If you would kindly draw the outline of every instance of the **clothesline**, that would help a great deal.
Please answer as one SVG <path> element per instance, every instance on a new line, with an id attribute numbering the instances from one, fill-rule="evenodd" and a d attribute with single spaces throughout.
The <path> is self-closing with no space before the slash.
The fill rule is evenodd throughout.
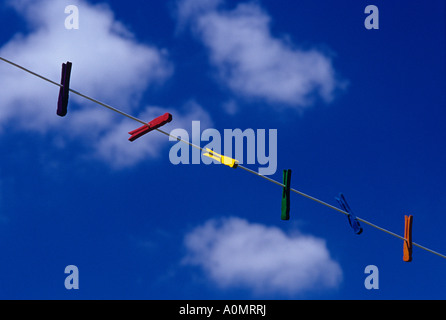
<path id="1" fill-rule="evenodd" d="M 126 113 L 109 105 L 90 97 L 70 88 L 69 91 L 86 99 L 120 114 L 141 124 L 147 125 L 147 122 Z M 295 189 L 291 188 L 288 190 L 290 191 L 327 207 L 348 216 L 350 213 L 340 209 L 321 200 Z M 63 87 L 63 85 L 53 81 L 24 67 L 2 57 L 0 57 L 1 60 L 46 81 L 59 87 Z M 262 178 L 279 186 L 285 188 L 285 184 L 263 175 L 242 165 L 237 163 L 236 167 Z M 407 239 L 393 232 L 381 227 L 362 218 L 356 217 L 356 219 L 372 227 L 404 241 L 408 240 Z M 201 147 L 190 142 L 173 135 L 158 128 L 153 129 L 178 141 L 188 144 L 188 145 L 201 151 L 206 151 Z M 412 241 L 412 245 L 446 259 L 446 255 L 440 253 Z M 208 150 L 212 156 L 212 151 Z"/>

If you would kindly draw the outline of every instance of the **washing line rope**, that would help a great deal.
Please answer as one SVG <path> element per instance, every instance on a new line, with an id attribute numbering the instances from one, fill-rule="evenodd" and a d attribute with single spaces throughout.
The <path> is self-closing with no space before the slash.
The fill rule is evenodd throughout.
<path id="1" fill-rule="evenodd" d="M 84 98 L 102 106 L 107 108 L 139 123 L 147 126 L 147 123 L 140 119 L 126 113 L 120 110 L 102 102 L 90 97 L 70 88 L 69 87 L 69 91 Z M 0 59 L 12 65 L 29 73 L 46 81 L 57 86 L 62 87 L 62 85 L 47 78 L 28 69 L 2 57 Z M 202 151 L 204 150 L 202 148 L 191 143 L 178 137 L 172 135 L 158 128 L 154 130 L 156 130 L 179 141 L 181 141 L 188 144 L 192 147 L 196 148 Z"/>
<path id="2" fill-rule="evenodd" d="M 140 119 L 126 113 L 109 105 L 90 97 L 70 88 L 69 91 L 84 98 L 118 113 L 143 125 L 147 125 L 147 123 Z M 290 191 L 302 196 L 343 214 L 348 216 L 348 213 L 336 207 L 314 197 L 295 189 L 290 188 Z M 46 81 L 59 87 L 63 86 L 59 83 L 55 82 L 22 66 L 17 64 L 2 57 L 0 57 L 1 60 Z M 405 238 L 395 233 L 370 222 L 359 217 L 355 217 L 360 221 L 370 226 L 386 233 L 402 240 L 406 240 Z M 238 167 L 246 171 L 282 187 L 287 187 L 282 183 L 277 181 L 239 164 Z M 201 151 L 206 151 L 201 147 L 196 145 L 177 136 L 172 135 L 169 133 L 157 128 L 157 131 L 178 141 L 188 144 L 188 145 Z M 412 241 L 412 245 L 446 259 L 446 255 L 437 252 Z"/>

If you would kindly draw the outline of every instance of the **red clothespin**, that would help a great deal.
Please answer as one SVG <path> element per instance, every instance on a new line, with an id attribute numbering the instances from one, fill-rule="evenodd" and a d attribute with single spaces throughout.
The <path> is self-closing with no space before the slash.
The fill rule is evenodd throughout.
<path id="1" fill-rule="evenodd" d="M 71 62 L 67 62 L 62 64 L 61 85 L 59 93 L 57 111 L 57 115 L 61 116 L 62 117 L 66 115 L 67 114 L 67 110 L 69 94 L 69 89 L 71 72 L 72 64 Z"/>
<path id="2" fill-rule="evenodd" d="M 412 261 L 412 229 L 413 217 L 412 215 L 406 216 L 405 214 L 405 227 L 404 238 L 405 238 L 404 242 L 403 259 L 406 263 Z"/>
<path id="3" fill-rule="evenodd" d="M 128 132 L 131 136 L 128 140 L 133 141 L 147 133 L 160 127 L 164 125 L 172 120 L 172 115 L 169 113 L 165 113 L 165 114 L 154 119 L 147 124 L 144 125 L 132 131 Z"/>

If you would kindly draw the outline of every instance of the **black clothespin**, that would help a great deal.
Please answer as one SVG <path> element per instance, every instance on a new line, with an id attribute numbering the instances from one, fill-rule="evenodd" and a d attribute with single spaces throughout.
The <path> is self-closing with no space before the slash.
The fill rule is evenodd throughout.
<path id="1" fill-rule="evenodd" d="M 57 111 L 57 115 L 58 115 L 62 117 L 66 115 L 67 114 L 67 110 L 69 93 L 69 88 L 71 72 L 72 64 L 71 62 L 67 62 L 62 64 L 61 86 L 60 89 L 59 93 Z"/>

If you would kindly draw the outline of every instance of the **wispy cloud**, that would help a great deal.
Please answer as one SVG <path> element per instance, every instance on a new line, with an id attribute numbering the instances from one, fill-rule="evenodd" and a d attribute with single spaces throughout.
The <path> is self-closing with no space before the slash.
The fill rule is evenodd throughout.
<path id="1" fill-rule="evenodd" d="M 288 235 L 276 227 L 271 227 L 256 223 L 251 223 L 243 219 L 233 217 L 220 220 L 209 220 L 186 235 L 185 244 L 187 255 L 183 261 L 187 264 L 201 267 L 211 281 L 224 288 L 244 288 L 250 289 L 259 294 L 279 293 L 284 294 L 294 294 L 301 293 L 317 288 L 318 290 L 336 288 L 342 279 L 342 271 L 338 263 L 333 261 L 325 244 L 324 240 L 311 236 L 301 235 Z"/>
<path id="2" fill-rule="evenodd" d="M 175 113 L 165 108 L 159 107 L 141 106 L 140 96 L 148 88 L 161 85 L 173 75 L 174 67 L 169 58 L 167 50 L 143 43 L 134 37 L 124 24 L 117 20 L 109 6 L 104 4 L 93 5 L 83 0 L 61 1 L 37 0 L 9 1 L 10 6 L 19 13 L 30 27 L 30 32 L 25 34 L 19 33 L 13 35 L 9 41 L 0 48 L 0 55 L 49 78 L 56 82 L 60 80 L 61 63 L 67 61 L 73 62 L 71 84 L 72 88 L 138 117 L 147 122 L 165 112 Z M 64 119 L 55 115 L 59 88 L 2 62 L 0 66 L 0 130 L 10 124 L 17 130 L 45 133 L 56 130 L 64 135 L 66 141 L 73 139 L 82 140 L 90 156 L 103 160 L 116 169 L 132 165 L 141 161 L 146 157 L 156 157 L 163 136 L 159 134 L 130 143 L 127 132 L 140 125 L 75 95 L 71 93 L 68 114 Z M 67 14 L 63 11 L 68 4 L 79 7 L 79 30 L 66 30 L 64 23 Z M 202 108 L 195 108 L 192 114 L 177 112 L 173 121 L 185 124 L 182 119 L 188 119 L 193 115 L 198 120 L 210 118 Z M 57 145 L 61 146 L 65 143 L 58 137 Z"/>
<path id="3" fill-rule="evenodd" d="M 80 28 L 76 30 L 65 30 L 64 20 L 67 16 L 64 12 L 64 1 L 53 1 L 43 0 L 33 1 L 24 0 L 11 3 L 14 9 L 32 26 L 30 34 L 15 34 L 10 41 L 0 48 L 1 55 L 56 81 L 60 79 L 61 63 L 68 60 L 73 62 L 72 85 L 75 89 L 100 100 L 112 101 L 116 105 L 128 111 L 136 107 L 141 93 L 150 85 L 158 84 L 167 79 L 173 72 L 173 68 L 164 50 L 138 42 L 114 16 L 110 8 L 105 5 L 92 5 L 80 0 L 76 0 L 69 2 L 78 6 L 80 15 Z M 58 87 L 46 83 L 6 64 L 2 63 L 1 68 L 0 88 L 1 92 L 0 125 L 12 119 L 29 129 L 43 130 L 59 125 L 60 119 L 55 116 L 54 105 L 57 100 Z M 70 113 L 82 112 L 83 110 L 71 108 Z"/>
<path id="4" fill-rule="evenodd" d="M 324 102 L 329 102 L 333 99 L 335 91 L 341 84 L 337 79 L 331 60 L 328 56 L 316 50 L 302 50 L 272 35 L 270 29 L 270 16 L 256 3 L 240 3 L 232 10 L 223 10 L 224 1 L 212 0 L 179 0 L 177 12 L 180 26 L 184 29 L 187 25 L 203 43 L 209 51 L 210 61 L 218 71 L 219 79 L 236 94 L 247 98 L 262 99 L 272 103 L 277 103 L 301 109 L 312 104 L 316 98 L 321 98 Z"/>

